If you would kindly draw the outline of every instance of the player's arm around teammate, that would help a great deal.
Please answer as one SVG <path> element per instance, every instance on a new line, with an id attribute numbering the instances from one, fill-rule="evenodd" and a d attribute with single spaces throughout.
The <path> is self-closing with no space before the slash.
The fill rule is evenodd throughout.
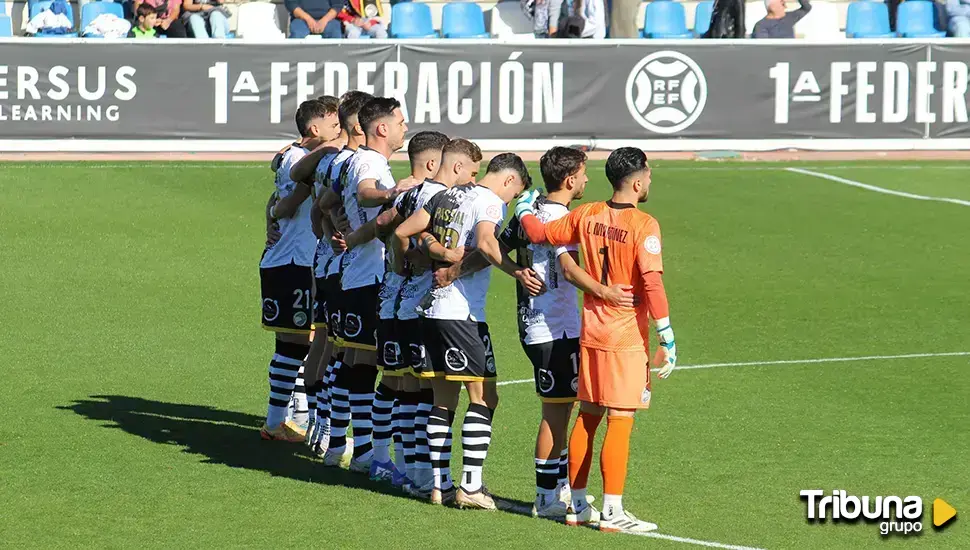
<path id="1" fill-rule="evenodd" d="M 596 430 L 603 416 L 607 416 L 607 433 L 601 456 L 601 469 L 604 481 L 604 507 L 599 529 L 606 531 L 644 532 L 656 529 L 656 525 L 638 519 L 623 509 L 622 496 L 625 482 L 634 412 L 649 407 L 651 396 L 647 328 L 649 316 L 656 319 L 663 360 L 659 375 L 665 379 L 674 367 L 676 356 L 666 297 L 661 278 L 663 270 L 659 224 L 652 217 L 635 207 L 648 199 L 652 174 L 643 152 L 633 148 L 621 148 L 611 154 L 606 166 L 606 175 L 615 190 L 611 201 L 584 205 L 565 217 L 544 225 L 532 214 L 534 198 L 528 197 L 516 206 L 516 212 L 530 241 L 554 244 L 578 243 L 586 259 L 601 257 L 601 262 L 587 262 L 586 271 L 599 281 L 634 285 L 642 301 L 634 310 L 608 307 L 591 295 L 585 296 L 578 397 L 582 401 L 580 414 L 569 440 L 569 476 L 573 494 L 567 523 L 577 524 L 595 521 L 600 516 L 586 501 L 586 488 Z"/>

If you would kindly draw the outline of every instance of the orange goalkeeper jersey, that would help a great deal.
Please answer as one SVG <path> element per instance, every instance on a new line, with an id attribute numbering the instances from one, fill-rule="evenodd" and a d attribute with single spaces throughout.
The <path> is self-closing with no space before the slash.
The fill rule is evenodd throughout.
<path id="1" fill-rule="evenodd" d="M 651 272 L 663 273 L 660 226 L 653 217 L 630 204 L 614 204 L 608 201 L 583 204 L 564 217 L 546 224 L 544 228 L 547 241 L 553 245 L 578 244 L 586 272 L 604 285 L 626 284 L 633 286 L 633 292 L 638 298 L 638 305 L 633 308 L 619 308 L 611 306 L 592 295 L 584 294 L 581 344 L 588 348 L 611 351 L 646 350 L 649 341 L 648 302 L 644 293 L 644 274 Z"/>

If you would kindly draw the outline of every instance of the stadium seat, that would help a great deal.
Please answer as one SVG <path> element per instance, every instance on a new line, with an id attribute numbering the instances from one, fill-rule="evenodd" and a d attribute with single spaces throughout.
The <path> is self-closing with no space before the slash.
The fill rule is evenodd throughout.
<path id="1" fill-rule="evenodd" d="M 849 4 L 847 15 L 845 34 L 847 38 L 886 38 L 896 36 L 890 31 L 888 9 L 885 3 L 865 0 L 858 0 Z"/>
<path id="2" fill-rule="evenodd" d="M 686 17 L 684 8 L 679 2 L 667 1 L 660 1 L 647 4 L 643 34 L 643 38 L 689 38 L 694 35 L 686 28 Z"/>
<path id="3" fill-rule="evenodd" d="M 414 2 L 403 2 L 392 6 L 390 35 L 394 38 L 433 38 L 437 36 L 434 30 L 432 22 L 431 11 L 427 4 Z"/>
<path id="4" fill-rule="evenodd" d="M 453 2 L 445 5 L 442 12 L 442 18 L 441 35 L 446 38 L 485 38 L 490 37 L 485 28 L 484 15 L 480 7 L 475 2 Z"/>
<path id="5" fill-rule="evenodd" d="M 103 14 L 112 14 L 120 18 L 124 18 L 124 12 L 122 4 L 111 2 L 99 1 L 90 2 L 81 6 L 81 22 L 78 30 L 83 33 L 87 26 L 99 16 Z M 85 34 L 84 37 L 93 38 L 102 38 L 103 36 L 95 34 Z"/>
<path id="6" fill-rule="evenodd" d="M 899 36 L 907 38 L 921 38 L 944 37 L 947 32 L 938 30 L 935 23 L 937 15 L 934 2 L 924 1 L 907 1 L 900 5 L 897 12 L 897 25 L 896 29 Z"/>
<path id="7" fill-rule="evenodd" d="M 490 33 L 492 37 L 506 39 L 535 39 L 533 32 L 533 23 L 525 15 L 518 1 L 504 1 L 496 4 L 491 10 Z"/>
<path id="8" fill-rule="evenodd" d="M 0 38 L 8 38 L 13 36 L 12 29 L 12 22 L 11 18 L 4 14 L 0 14 Z"/>
<path id="9" fill-rule="evenodd" d="M 31 19 L 36 15 L 48 9 L 54 0 L 39 0 L 28 3 L 29 9 L 29 16 Z M 79 35 L 75 32 L 71 32 L 62 34 L 40 32 L 34 35 L 35 37 L 62 38 L 75 38 Z M 72 6 L 70 2 L 66 2 L 67 9 L 65 16 L 71 21 L 73 26 L 74 20 L 74 15 Z"/>
<path id="10" fill-rule="evenodd" d="M 696 4 L 695 11 L 694 32 L 695 36 L 703 36 L 709 29 L 713 12 L 713 1 L 703 1 Z"/>
<path id="11" fill-rule="evenodd" d="M 238 20 L 236 35 L 243 39 L 259 40 L 270 39 L 284 40 L 287 35 L 280 29 L 276 5 L 270 2 L 249 2 L 238 5 Z"/>

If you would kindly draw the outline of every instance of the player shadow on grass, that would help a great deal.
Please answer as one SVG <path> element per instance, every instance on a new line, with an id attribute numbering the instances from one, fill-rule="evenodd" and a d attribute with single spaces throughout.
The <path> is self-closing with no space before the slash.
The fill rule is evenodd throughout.
<path id="1" fill-rule="evenodd" d="M 407 498 L 403 493 L 387 484 L 370 481 L 367 477 L 342 469 L 322 467 L 322 461 L 310 455 L 306 445 L 263 441 L 259 435 L 259 427 L 264 419 L 254 415 L 217 409 L 207 406 L 162 402 L 135 397 L 114 395 L 93 395 L 88 399 L 76 400 L 70 405 L 56 407 L 61 410 L 68 410 L 88 419 L 104 421 L 103 427 L 116 428 L 156 443 L 183 447 L 183 452 L 204 456 L 203 462 L 266 472 L 276 476 L 307 482 L 341 486 Z M 499 508 L 511 513 L 531 515 L 531 503 L 497 497 L 503 501 Z"/>
<path id="2" fill-rule="evenodd" d="M 259 431 L 263 418 L 248 414 L 217 409 L 207 406 L 171 403 L 118 395 L 92 395 L 90 399 L 76 400 L 70 405 L 56 407 L 62 410 L 69 410 L 91 420 L 105 421 L 102 427 L 116 428 L 156 443 L 183 447 L 184 452 L 203 456 L 202 462 L 267 472 L 273 475 L 307 482 L 341 486 L 397 496 L 405 496 L 388 485 L 370 481 L 367 477 L 341 469 L 323 467 L 321 461 L 311 455 L 305 445 L 260 440 Z"/>

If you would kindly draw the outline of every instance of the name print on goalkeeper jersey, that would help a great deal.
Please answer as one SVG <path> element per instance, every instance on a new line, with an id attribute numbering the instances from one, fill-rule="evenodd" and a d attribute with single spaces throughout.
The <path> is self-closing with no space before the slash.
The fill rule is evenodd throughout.
<path id="1" fill-rule="evenodd" d="M 488 188 L 478 185 L 470 184 L 455 187 L 434 196 L 424 207 L 431 216 L 431 232 L 442 245 L 451 250 L 463 245 L 467 250 L 477 246 L 475 228 L 480 221 L 494 222 L 498 231 L 505 217 L 506 206 L 502 199 Z M 464 320 L 485 322 L 485 307 L 491 272 L 491 266 L 458 280 L 446 287 L 433 289 L 429 296 L 431 302 L 423 308 L 424 316 L 431 319 L 448 320 Z"/>

